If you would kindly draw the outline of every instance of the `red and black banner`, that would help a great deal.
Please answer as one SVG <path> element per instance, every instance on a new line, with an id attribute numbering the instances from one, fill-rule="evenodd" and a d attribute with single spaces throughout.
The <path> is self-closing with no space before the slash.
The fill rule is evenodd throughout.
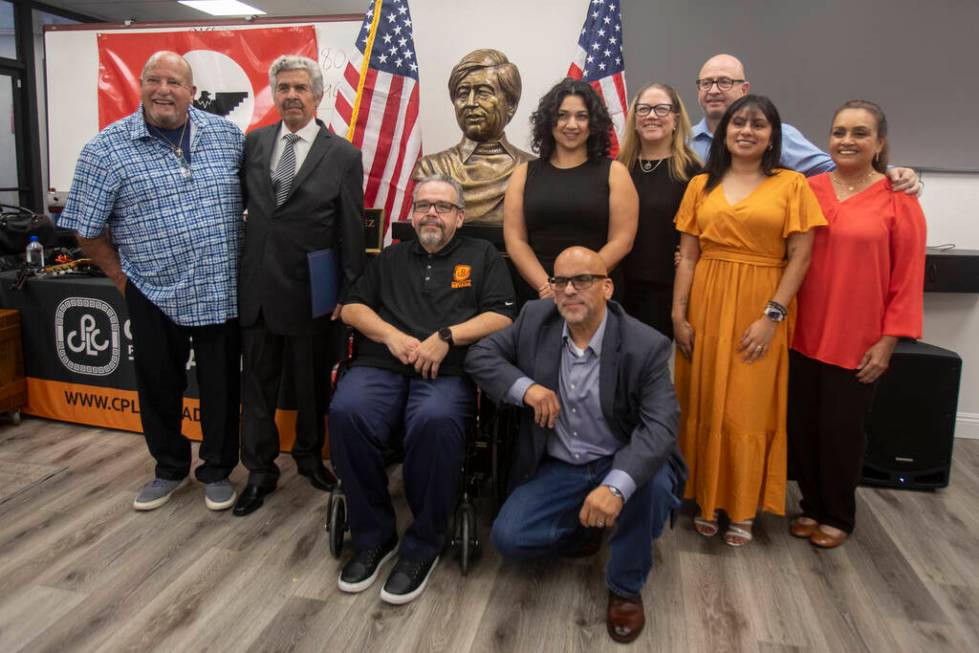
<path id="1" fill-rule="evenodd" d="M 193 103 L 196 107 L 228 118 L 246 132 L 278 121 L 267 74 L 271 65 L 280 55 L 301 55 L 316 60 L 318 51 L 314 26 L 228 30 L 119 33 L 98 33 L 99 65 L 98 98 L 100 129 L 134 112 L 140 103 L 140 74 L 147 59 L 159 50 L 171 50 L 185 57 L 191 65 L 197 90 Z"/>

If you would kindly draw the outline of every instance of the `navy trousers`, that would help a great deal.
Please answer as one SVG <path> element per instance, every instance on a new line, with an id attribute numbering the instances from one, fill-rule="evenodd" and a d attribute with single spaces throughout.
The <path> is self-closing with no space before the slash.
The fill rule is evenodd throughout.
<path id="1" fill-rule="evenodd" d="M 401 541 L 401 556 L 410 560 L 430 561 L 442 552 L 450 516 L 455 506 L 460 486 L 467 428 L 472 419 L 474 390 L 471 383 L 463 377 L 443 376 L 429 380 L 371 367 L 353 367 L 341 380 L 334 394 L 329 413 L 330 455 L 347 497 L 348 517 L 354 549 L 358 551 L 383 544 L 397 534 L 395 513 L 388 489 L 388 479 L 384 464 L 384 452 L 390 438 L 403 432 L 405 457 L 403 467 L 405 495 L 414 518 Z"/>
<path id="2" fill-rule="evenodd" d="M 581 540 L 585 529 L 579 523 L 579 513 L 587 495 L 602 482 L 612 466 L 612 457 L 608 456 L 583 465 L 573 465 L 546 455 L 533 478 L 517 487 L 504 504 L 493 525 L 491 536 L 493 544 L 505 558 L 524 560 L 554 556 Z M 638 597 L 653 565 L 652 540 L 659 536 L 671 511 L 680 504 L 675 476 L 669 463 L 665 463 L 653 478 L 636 489 L 617 518 L 609 543 L 609 555 L 606 579 L 609 589 L 621 597 Z"/>

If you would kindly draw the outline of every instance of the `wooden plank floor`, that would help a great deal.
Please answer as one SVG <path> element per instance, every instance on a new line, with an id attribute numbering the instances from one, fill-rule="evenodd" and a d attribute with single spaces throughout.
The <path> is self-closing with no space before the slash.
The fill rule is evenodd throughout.
<path id="1" fill-rule="evenodd" d="M 604 551 L 593 559 L 522 564 L 504 563 L 489 547 L 468 577 L 462 578 L 454 558 L 443 559 L 423 597 L 399 609 L 379 602 L 378 587 L 356 596 L 342 595 L 335 587 L 339 564 L 329 556 L 323 524 L 327 497 L 296 475 L 290 457 L 281 458 L 281 486 L 260 511 L 243 519 L 205 509 L 200 484 L 192 483 L 160 510 L 138 514 L 130 508 L 135 491 L 151 476 L 153 466 L 140 436 L 26 418 L 22 425 L 0 424 L 0 651 L 478 651 L 585 651 L 622 650 L 606 636 L 604 621 Z M 860 489 L 858 531 L 844 547 L 822 552 L 787 535 L 785 519 L 762 516 L 752 545 L 738 551 L 692 533 L 688 513 L 654 545 L 656 565 L 645 590 L 647 627 L 635 651 L 979 651 L 979 441 L 957 440 L 951 488 L 933 493 Z M 402 525 L 408 517 L 396 469 L 391 482 Z M 241 487 L 246 475 L 240 467 L 231 478 Z M 488 514 L 484 506 L 481 530 L 486 541 Z M 791 485 L 790 506 L 798 497 Z"/>

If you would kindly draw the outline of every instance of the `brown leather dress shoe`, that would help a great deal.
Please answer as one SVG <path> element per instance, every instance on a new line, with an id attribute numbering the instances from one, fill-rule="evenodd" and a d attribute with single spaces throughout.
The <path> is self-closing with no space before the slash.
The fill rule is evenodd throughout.
<path id="1" fill-rule="evenodd" d="M 641 596 L 632 599 L 620 597 L 610 590 L 608 598 L 607 617 L 607 631 L 613 640 L 620 643 L 628 643 L 634 641 L 641 633 L 645 624 L 644 608 Z"/>
<path id="2" fill-rule="evenodd" d="M 839 547 L 847 538 L 849 534 L 844 531 L 834 528 L 835 533 L 829 533 L 824 530 L 825 526 L 821 526 L 813 531 L 810 537 L 810 543 L 820 548 L 829 549 Z"/>
<path id="3" fill-rule="evenodd" d="M 817 521 L 807 516 L 802 515 L 795 518 L 790 522 L 789 533 L 795 537 L 805 539 L 809 538 L 819 525 Z"/>

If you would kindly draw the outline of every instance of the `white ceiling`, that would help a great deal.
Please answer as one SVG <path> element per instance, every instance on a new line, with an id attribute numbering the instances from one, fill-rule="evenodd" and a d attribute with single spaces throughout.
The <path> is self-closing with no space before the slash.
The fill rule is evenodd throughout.
<path id="1" fill-rule="evenodd" d="M 46 5 L 65 9 L 107 22 L 120 22 L 131 19 L 141 22 L 166 21 L 197 21 L 215 18 L 180 4 L 175 0 L 43 0 Z M 243 2 L 266 12 L 266 17 L 301 16 L 316 16 L 336 14 L 364 14 L 369 0 L 242 0 Z"/>

